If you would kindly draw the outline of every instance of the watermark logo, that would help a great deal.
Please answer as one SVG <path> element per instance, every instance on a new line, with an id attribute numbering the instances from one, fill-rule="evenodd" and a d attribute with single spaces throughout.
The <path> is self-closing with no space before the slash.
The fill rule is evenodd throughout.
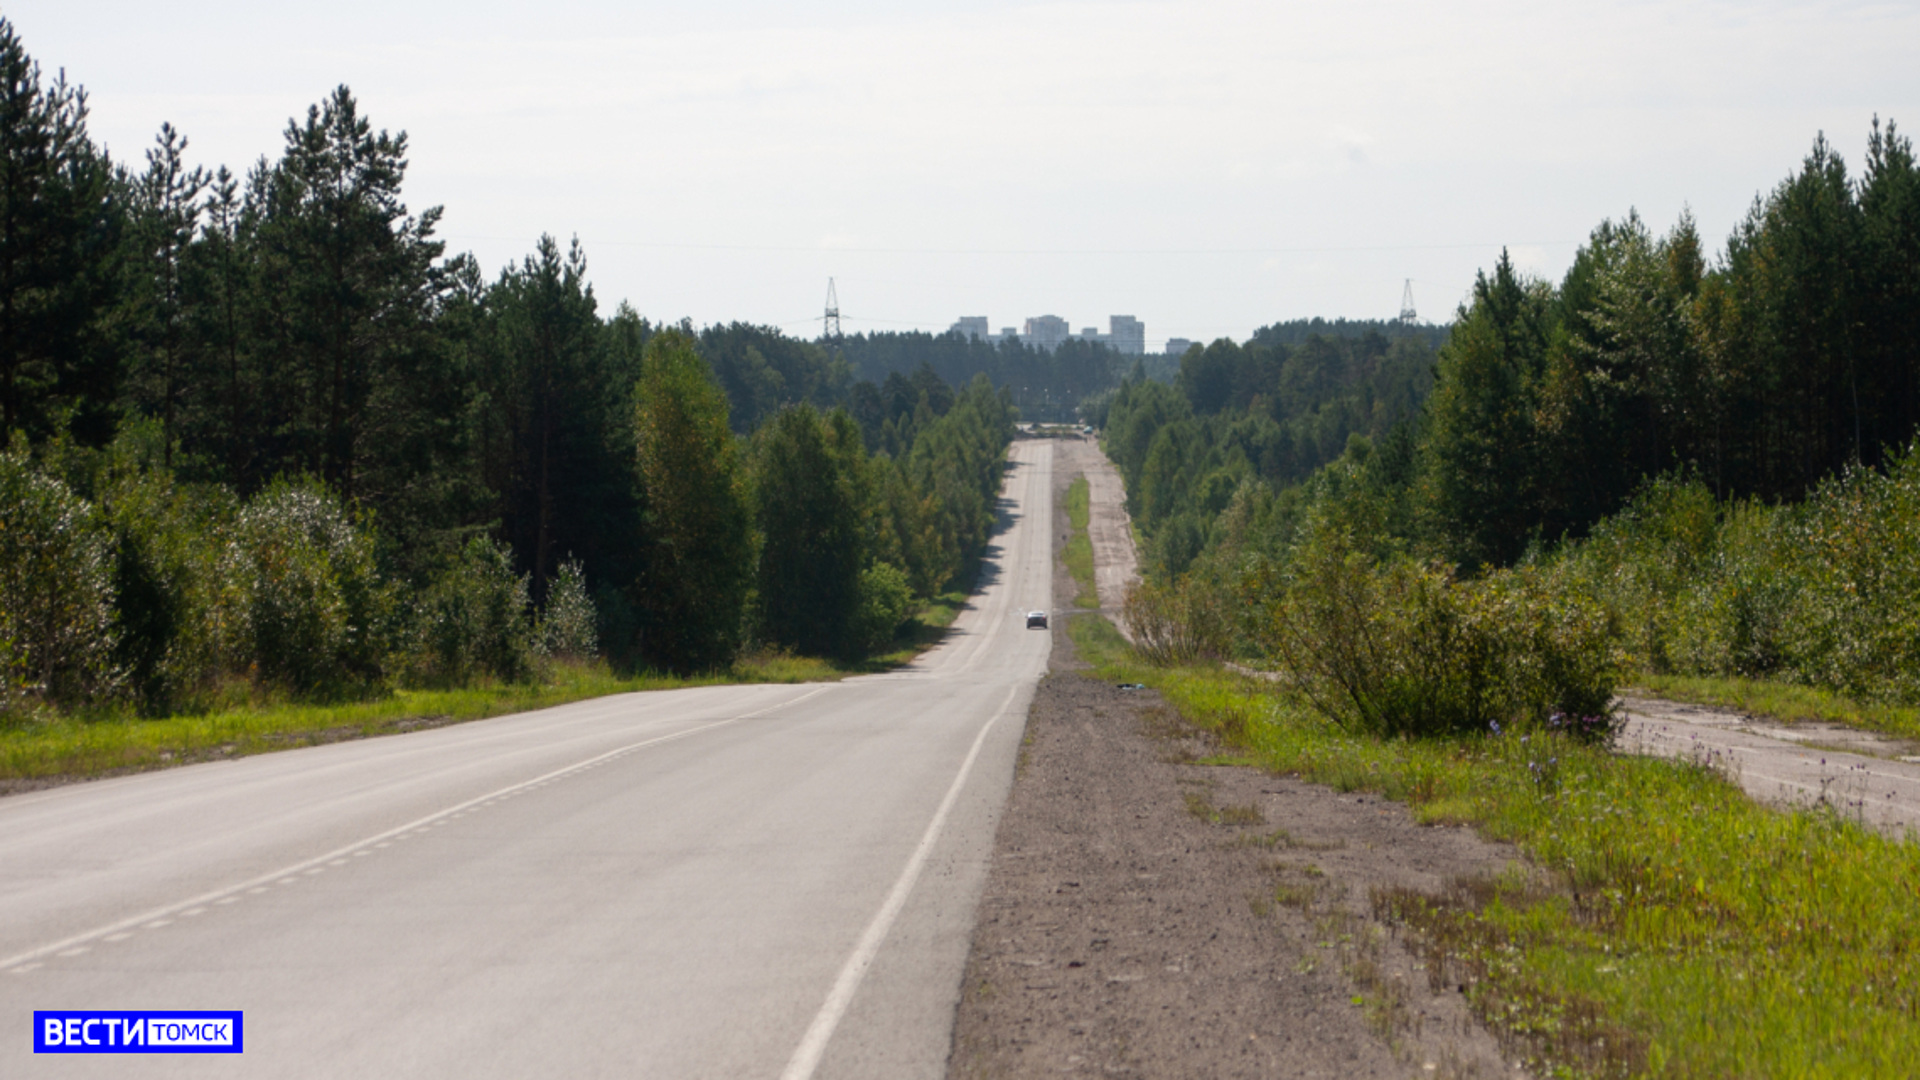
<path id="1" fill-rule="evenodd" d="M 243 1053 L 243 1018 L 241 1010 L 192 1011 L 170 1010 L 125 1011 L 35 1010 L 34 1015 L 34 1053 L 43 1054 Z"/>

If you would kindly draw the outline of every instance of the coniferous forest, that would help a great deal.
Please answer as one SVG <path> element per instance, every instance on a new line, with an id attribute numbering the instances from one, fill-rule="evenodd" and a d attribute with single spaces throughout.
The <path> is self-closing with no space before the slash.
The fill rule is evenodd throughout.
<path id="1" fill-rule="evenodd" d="M 1622 673 L 1773 679 L 1900 705 L 1920 704 L 1920 505 L 1920 166 L 1895 123 L 1874 121 L 1857 173 L 1820 136 L 1799 168 L 1755 202 L 1716 256 L 1686 216 L 1659 235 L 1635 214 L 1599 224 L 1558 283 L 1521 274 L 1505 256 L 1482 274 L 1427 368 L 1413 339 L 1373 342 L 1345 364 L 1302 362 L 1325 342 L 1310 336 L 1290 348 L 1223 342 L 1189 352 L 1173 385 L 1128 378 L 1106 406 L 1107 448 L 1124 474 L 1152 576 L 1133 613 L 1167 654 L 1214 653 L 1274 664 L 1326 687 L 1332 712 L 1429 717 L 1438 728 L 1482 729 L 1500 709 L 1502 678 L 1559 673 L 1522 691 L 1525 713 L 1599 716 Z M 1315 412 L 1290 405 L 1288 396 L 1319 378 L 1348 389 Z M 1419 707 L 1385 707 L 1382 687 L 1402 679 Z M 1428 709 L 1453 694 L 1459 709 Z"/>
<path id="2" fill-rule="evenodd" d="M 404 200 L 408 139 L 375 126 L 345 86 L 288 123 L 279 154 L 240 173 L 189 166 L 187 136 L 164 126 L 140 161 L 114 160 L 88 136 L 85 91 L 39 69 L 10 24 L 0 19 L 0 600 L 0 715 L 101 708 L 154 714 L 205 707 L 237 684 L 296 699 L 358 697 L 398 687 L 523 680 L 554 658 L 605 658 L 617 668 L 688 673 L 723 669 L 746 648 L 854 660 L 885 649 L 920 603 L 954 585 L 985 546 L 1015 413 L 1009 394 L 980 376 L 950 383 L 921 366 L 866 384 L 831 349 L 754 326 L 659 325 L 595 297 L 583 248 L 543 236 L 525 258 L 494 273 L 436 239 L 439 209 L 411 210 Z"/>

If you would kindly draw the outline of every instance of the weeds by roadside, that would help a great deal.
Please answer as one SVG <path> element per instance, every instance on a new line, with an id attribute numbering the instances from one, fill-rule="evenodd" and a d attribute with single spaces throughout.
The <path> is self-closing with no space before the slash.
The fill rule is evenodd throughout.
<path id="1" fill-rule="evenodd" d="M 1755 805 L 1727 780 L 1699 766 L 1617 755 L 1551 731 L 1417 739 L 1364 737 L 1339 728 L 1281 689 L 1210 667 L 1155 668 L 1132 660 L 1123 640 L 1104 620 L 1081 616 L 1068 626 L 1082 654 L 1107 679 L 1151 684 L 1183 714 L 1273 771 L 1407 801 L 1423 823 L 1471 823 L 1489 836 L 1521 845 L 1538 873 L 1533 879 L 1431 898 L 1385 897 L 1380 907 L 1418 936 L 1446 977 L 1459 977 L 1480 1017 L 1542 1075 L 1829 1076 L 1903 1075 L 1920 1053 L 1920 845 L 1890 840 L 1826 812 L 1778 812 Z"/>
<path id="2" fill-rule="evenodd" d="M 1631 681 L 1652 694 L 1668 699 L 1733 708 L 1783 721 L 1828 721 L 1858 729 L 1920 739 L 1920 708 L 1860 701 L 1829 690 L 1768 680 L 1725 677 L 1641 674 Z"/>
<path id="3" fill-rule="evenodd" d="M 1090 521 L 1090 484 L 1083 474 L 1074 479 L 1065 493 L 1062 503 L 1073 531 L 1062 553 L 1062 559 L 1079 587 L 1074 603 L 1077 608 L 1096 609 L 1100 604 L 1095 581 L 1093 555 L 1088 529 Z"/>

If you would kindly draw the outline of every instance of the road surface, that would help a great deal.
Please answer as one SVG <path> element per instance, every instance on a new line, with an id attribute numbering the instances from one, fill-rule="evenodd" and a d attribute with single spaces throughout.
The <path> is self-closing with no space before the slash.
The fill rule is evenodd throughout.
<path id="1" fill-rule="evenodd" d="M 832 684 L 719 687 L 628 695 L 445 728 L 181 768 L 0 799 L 0 1076 L 64 1076 L 894 1078 L 941 1076 L 977 900 L 1035 682 L 1045 668 L 1051 635 L 1024 630 L 1024 611 L 1048 606 L 1051 441 L 1016 442 L 1006 493 L 1007 527 L 995 537 L 976 597 L 948 642 L 905 670 Z M 246 1017 L 243 1055 L 36 1056 L 30 1051 L 33 1009 L 241 1009 Z"/>

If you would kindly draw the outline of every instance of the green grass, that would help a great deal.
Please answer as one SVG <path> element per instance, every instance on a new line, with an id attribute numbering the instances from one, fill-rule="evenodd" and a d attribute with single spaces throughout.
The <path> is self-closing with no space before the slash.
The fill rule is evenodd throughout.
<path id="1" fill-rule="evenodd" d="M 1694 765 L 1606 752 L 1540 734 L 1387 741 L 1348 736 L 1272 686 L 1213 668 L 1154 669 L 1136 663 L 1106 620 L 1082 616 L 1068 630 L 1103 678 L 1152 684 L 1184 715 L 1274 771 L 1406 801 L 1423 823 L 1472 825 L 1491 838 L 1518 844 L 1528 863 L 1498 879 L 1459 882 L 1439 895 L 1387 892 L 1374 895 L 1376 912 L 1403 925 L 1436 984 L 1464 986 L 1476 1013 L 1542 1076 L 1620 1075 L 1841 1077 L 1910 1075 L 1920 1044 L 1920 845 L 1894 841 L 1825 812 L 1781 812 L 1757 806 L 1723 777 Z"/>
<path id="2" fill-rule="evenodd" d="M 552 664 L 540 684 L 486 685 L 447 690 L 401 690 L 370 700 L 330 704 L 316 704 L 250 699 L 247 695 L 206 713 L 150 719 L 114 713 L 16 721 L 0 726 L 0 781 L 87 777 L 286 749 L 351 738 L 368 737 L 549 707 L 612 694 L 733 683 L 791 683 L 833 681 L 850 675 L 882 671 L 908 662 L 937 642 L 968 602 L 967 593 L 958 590 L 935 598 L 904 628 L 890 653 L 850 664 L 777 652 L 744 656 L 727 672 L 687 678 L 650 674 L 620 677 L 601 664 Z"/>
<path id="3" fill-rule="evenodd" d="M 1784 721 L 1818 720 L 1843 724 L 1852 728 L 1920 739 L 1920 708 L 1864 703 L 1824 689 L 1764 680 L 1714 677 L 1642 675 L 1634 679 L 1639 687 L 1654 695 L 1681 701 L 1734 708 Z"/>
<path id="4" fill-rule="evenodd" d="M 1063 498 L 1062 505 L 1067 513 L 1073 532 L 1062 552 L 1062 560 L 1080 587 L 1073 606 L 1090 609 L 1098 608 L 1100 603 L 1095 582 L 1093 554 L 1088 533 L 1090 518 L 1090 485 L 1085 475 L 1074 478 Z"/>
<path id="5" fill-rule="evenodd" d="M 450 690 L 403 690 L 378 699 L 334 704 L 264 703 L 239 705 L 201 714 L 148 719 L 125 716 L 68 717 L 18 722 L 0 730 L 0 779 L 13 780 L 88 776 L 161 767 L 190 761 L 251 754 L 342 739 L 392 733 L 427 724 L 458 722 L 546 707 L 609 694 L 733 681 L 787 681 L 778 670 L 743 672 L 731 678 L 677 679 L 658 676 L 618 677 L 601 665 L 555 665 L 540 685 L 492 685 Z"/>

